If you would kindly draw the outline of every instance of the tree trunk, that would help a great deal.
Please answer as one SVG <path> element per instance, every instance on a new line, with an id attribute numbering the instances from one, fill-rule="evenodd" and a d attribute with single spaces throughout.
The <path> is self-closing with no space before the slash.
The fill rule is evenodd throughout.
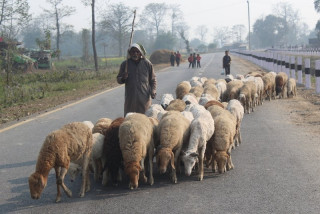
<path id="1" fill-rule="evenodd" d="M 93 52 L 94 56 L 95 70 L 98 71 L 98 67 L 97 54 L 96 48 L 95 37 L 95 9 L 94 11 L 95 5 L 95 0 L 92 0 L 92 40 Z"/>
<path id="2" fill-rule="evenodd" d="M 55 14 L 56 16 L 56 21 L 57 35 L 56 34 L 57 38 L 56 45 L 58 55 L 57 56 L 58 60 L 60 60 L 60 50 L 59 46 L 60 42 L 60 26 L 58 14 L 57 7 L 55 8 L 56 12 Z"/>

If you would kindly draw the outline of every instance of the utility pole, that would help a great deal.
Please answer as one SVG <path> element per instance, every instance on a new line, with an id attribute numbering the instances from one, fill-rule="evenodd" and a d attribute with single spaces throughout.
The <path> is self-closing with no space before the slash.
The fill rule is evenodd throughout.
<path id="1" fill-rule="evenodd" d="M 250 13 L 249 4 L 249 0 L 247 0 L 248 8 L 248 25 L 249 29 L 248 40 L 248 49 L 251 50 L 251 45 L 250 34 L 251 34 L 250 31 L 251 33 L 250 26 Z"/>

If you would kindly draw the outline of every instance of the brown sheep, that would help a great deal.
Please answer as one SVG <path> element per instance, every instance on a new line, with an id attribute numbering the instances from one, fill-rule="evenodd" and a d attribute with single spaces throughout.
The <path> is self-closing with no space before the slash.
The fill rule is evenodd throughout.
<path id="1" fill-rule="evenodd" d="M 287 88 L 287 95 L 288 99 L 290 97 L 296 96 L 296 82 L 294 78 L 290 78 L 288 81 Z"/>
<path id="2" fill-rule="evenodd" d="M 39 153 L 35 172 L 29 176 L 29 185 L 31 197 L 33 199 L 39 199 L 43 190 L 46 186 L 49 173 L 52 168 L 55 168 L 57 187 L 57 191 L 56 202 L 60 202 L 61 198 L 60 186 L 70 198 L 73 194 L 64 183 L 64 178 L 68 170 L 70 162 L 71 161 L 76 163 L 81 160 L 83 161 L 82 166 L 82 181 L 80 193 L 80 197 L 84 197 L 85 193 L 90 190 L 89 170 L 88 168 L 90 155 L 93 141 L 92 138 L 92 132 L 88 126 L 81 122 L 74 122 L 64 126 L 60 129 L 52 132 L 46 138 Z"/>
<path id="3" fill-rule="evenodd" d="M 206 110 L 207 109 L 211 106 L 214 105 L 221 106 L 219 107 L 224 108 L 224 105 L 220 102 L 216 100 L 212 100 L 208 101 L 204 106 Z"/>
<path id="4" fill-rule="evenodd" d="M 105 135 L 106 130 L 107 130 L 110 125 L 112 121 L 111 119 L 107 118 L 100 118 L 95 124 L 92 130 L 92 133 L 99 133 Z"/>
<path id="5" fill-rule="evenodd" d="M 232 99 L 238 99 L 239 95 L 240 88 L 243 86 L 243 82 L 240 80 L 234 80 L 227 83 L 227 88 L 224 94 L 224 98 L 223 101 L 227 102 L 231 100 Z"/>
<path id="6" fill-rule="evenodd" d="M 179 157 L 181 149 L 183 145 L 188 143 L 190 132 L 190 121 L 183 116 L 180 112 L 174 111 L 170 111 L 163 116 L 163 118 L 160 122 L 158 128 L 158 135 L 160 139 L 160 144 L 157 148 L 157 157 L 156 159 L 160 173 L 162 174 L 167 171 L 167 167 L 170 162 L 171 170 L 171 180 L 173 183 L 177 183 L 176 170 L 179 166 Z"/>
<path id="7" fill-rule="evenodd" d="M 197 86 L 199 85 L 192 87 L 189 92 L 190 93 L 194 94 L 195 96 L 199 98 L 200 96 L 201 98 L 201 94 L 204 92 L 204 88 L 201 86 Z"/>
<path id="8" fill-rule="evenodd" d="M 125 173 L 130 177 L 129 189 L 134 189 L 138 187 L 139 176 L 145 182 L 147 182 L 147 179 L 145 175 L 145 159 L 147 159 L 148 167 L 149 171 L 148 182 L 152 186 L 154 182 L 153 175 L 153 163 L 154 141 L 154 132 L 156 132 L 157 120 L 150 118 L 143 114 L 138 113 L 134 113 L 126 117 L 124 121 L 119 128 L 119 136 L 120 148 L 123 156 L 124 166 Z"/>
<path id="9" fill-rule="evenodd" d="M 276 90 L 276 95 L 279 95 L 279 98 L 284 98 L 285 92 L 285 91 L 287 88 L 288 75 L 287 74 L 283 72 L 279 72 L 276 76 L 275 78 Z"/>
<path id="10" fill-rule="evenodd" d="M 176 89 L 175 93 L 176 91 L 176 97 L 177 99 L 181 99 L 185 96 L 184 95 L 188 94 L 191 88 L 191 86 L 189 82 L 187 81 L 183 81 L 177 85 Z"/>
<path id="11" fill-rule="evenodd" d="M 171 101 L 166 109 L 168 111 L 173 111 L 173 110 L 182 112 L 182 110 L 183 112 L 186 106 L 186 104 L 183 100 L 179 99 L 176 99 Z"/>

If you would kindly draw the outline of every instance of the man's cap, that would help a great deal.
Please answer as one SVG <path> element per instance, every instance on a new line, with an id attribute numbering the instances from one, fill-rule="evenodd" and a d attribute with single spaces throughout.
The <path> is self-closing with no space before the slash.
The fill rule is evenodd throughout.
<path id="1" fill-rule="evenodd" d="M 138 43 L 133 43 L 128 50 L 129 53 L 130 51 L 133 47 L 134 47 L 138 49 L 142 55 L 143 56 L 147 55 L 146 54 L 146 51 L 142 45 Z"/>

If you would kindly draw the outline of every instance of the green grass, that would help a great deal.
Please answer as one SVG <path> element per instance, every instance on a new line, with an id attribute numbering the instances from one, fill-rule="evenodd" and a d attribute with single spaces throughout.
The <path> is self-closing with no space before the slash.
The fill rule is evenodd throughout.
<path id="1" fill-rule="evenodd" d="M 6 73 L 0 73 L 0 110 L 3 108 L 28 102 L 46 97 L 51 97 L 63 95 L 65 93 L 69 93 L 75 90 L 90 90 L 115 81 L 119 69 L 120 63 L 125 59 L 121 58 L 108 58 L 107 60 L 103 59 L 99 59 L 99 70 L 97 73 L 94 69 L 94 63 L 85 64 L 79 59 L 71 59 L 54 62 L 54 69 L 50 70 L 40 70 L 30 73 L 10 73 L 11 80 L 9 86 L 6 84 Z"/>

